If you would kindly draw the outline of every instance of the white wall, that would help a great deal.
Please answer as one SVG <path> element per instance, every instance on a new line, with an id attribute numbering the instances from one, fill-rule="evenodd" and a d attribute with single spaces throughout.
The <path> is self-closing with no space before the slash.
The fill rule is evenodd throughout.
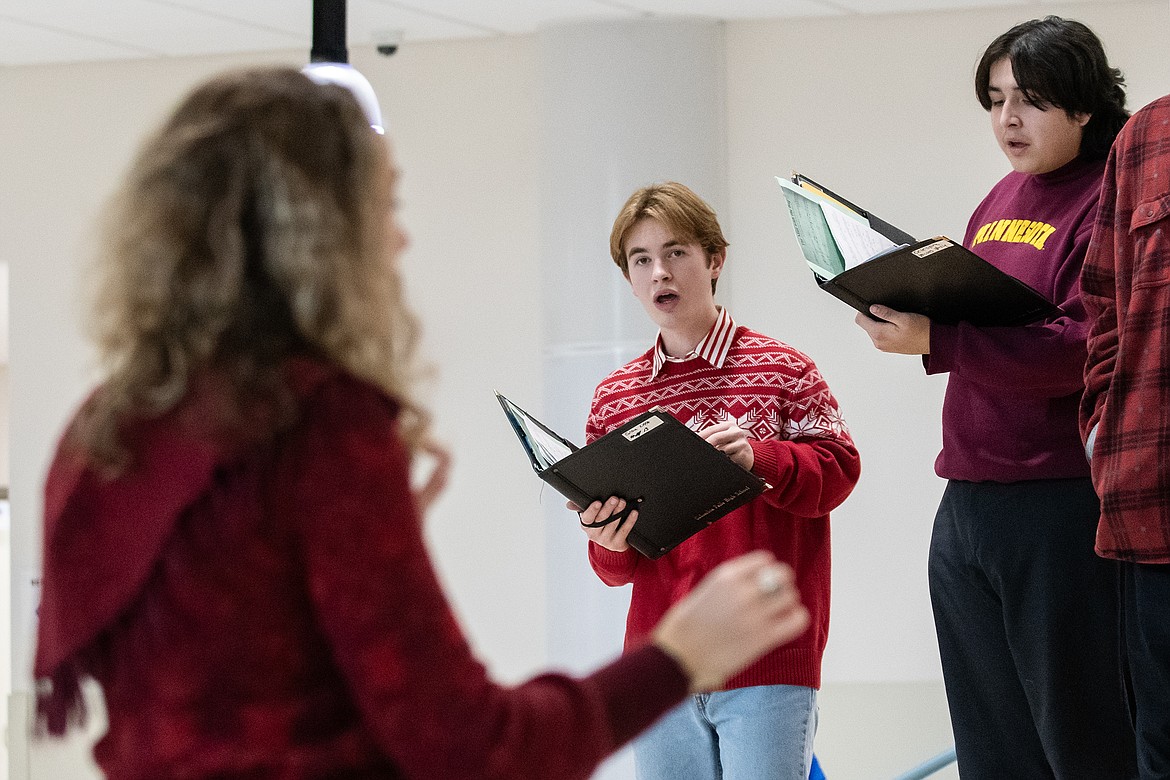
<path id="1" fill-rule="evenodd" d="M 437 558 L 472 638 L 502 676 L 513 679 L 533 669 L 545 657 L 543 536 L 536 513 L 516 507 L 522 497 L 535 497 L 539 488 L 491 391 L 533 394 L 541 388 L 538 243 L 537 162 L 532 155 L 538 131 L 532 106 L 535 83 L 535 41 L 527 37 L 502 41 L 469 42 L 404 48 L 391 59 L 351 53 L 351 59 L 377 88 L 404 177 L 402 181 L 403 221 L 414 242 L 403 261 L 410 294 L 425 323 L 425 352 L 434 357 L 439 376 L 429 403 L 435 412 L 439 436 L 455 448 L 456 460 L 451 487 L 428 522 Z"/>
<path id="2" fill-rule="evenodd" d="M 785 339 L 812 355 L 833 386 L 862 451 L 864 475 L 853 497 L 834 516 L 834 613 L 817 750 L 833 780 L 890 776 L 949 744 L 925 583 L 925 552 L 940 482 L 932 475 L 943 379 L 923 377 L 916 360 L 876 354 L 844 305 L 816 290 L 797 252 L 773 176 L 797 167 L 913 233 L 960 235 L 967 215 L 986 189 L 1006 170 L 970 86 L 973 65 L 984 44 L 1016 21 L 1051 12 L 1083 19 L 1101 34 L 1115 63 L 1128 73 L 1134 107 L 1170 90 L 1170 68 L 1160 36 L 1170 20 L 1164 1 L 1031 4 L 989 11 L 728 24 L 727 105 L 687 108 L 727 112 L 729 196 L 723 219 L 731 245 L 729 273 L 719 292 L 739 321 Z M 545 654 L 544 565 L 538 503 L 542 496 L 491 396 L 492 388 L 540 388 L 537 162 L 530 155 L 540 128 L 532 94 L 538 79 L 534 39 L 514 38 L 405 46 L 390 60 L 355 47 L 350 56 L 377 89 L 403 171 L 404 220 L 414 239 L 404 270 L 439 373 L 430 395 L 442 436 L 456 448 L 455 480 L 429 523 L 433 552 L 476 647 L 505 680 L 539 669 Z M 0 129 L 0 261 L 11 265 L 12 532 L 14 582 L 38 565 L 40 480 L 57 431 L 88 385 L 91 354 L 80 332 L 81 267 L 95 212 L 125 167 L 134 146 L 189 86 L 241 57 L 0 69 L 0 104 L 8 107 Z M 34 777 L 87 777 L 76 755 L 37 746 L 30 759 Z M 14 669 L 14 685 L 27 691 L 27 669 Z M 28 642 L 26 627 L 13 625 L 15 643 Z M 299 65 L 305 53 L 284 52 L 283 61 Z"/>

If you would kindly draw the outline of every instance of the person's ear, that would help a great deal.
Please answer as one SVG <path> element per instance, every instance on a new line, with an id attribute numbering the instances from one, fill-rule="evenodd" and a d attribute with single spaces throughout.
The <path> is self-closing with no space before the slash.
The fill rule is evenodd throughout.
<path id="1" fill-rule="evenodd" d="M 1085 127 L 1092 117 L 1092 113 L 1085 113 L 1077 112 L 1072 115 L 1073 120 L 1081 127 Z"/>
<path id="2" fill-rule="evenodd" d="M 726 259 L 726 248 L 721 248 L 709 253 L 708 265 L 712 272 L 711 279 L 716 279 L 720 275 Z"/>

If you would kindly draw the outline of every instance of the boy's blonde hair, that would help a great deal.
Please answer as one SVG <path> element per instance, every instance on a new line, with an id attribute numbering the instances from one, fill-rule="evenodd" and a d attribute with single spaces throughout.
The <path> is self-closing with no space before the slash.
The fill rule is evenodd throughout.
<path id="1" fill-rule="evenodd" d="M 625 241 L 628 234 L 642 218 L 651 218 L 657 220 L 674 233 L 678 240 L 698 243 L 707 253 L 709 258 L 729 245 L 723 234 L 715 211 L 692 190 L 681 183 L 669 181 L 645 186 L 634 192 L 623 206 L 614 222 L 610 238 L 611 257 L 627 279 L 629 278 L 628 258 L 625 249 Z M 717 279 L 712 279 L 712 292 L 715 291 Z"/>

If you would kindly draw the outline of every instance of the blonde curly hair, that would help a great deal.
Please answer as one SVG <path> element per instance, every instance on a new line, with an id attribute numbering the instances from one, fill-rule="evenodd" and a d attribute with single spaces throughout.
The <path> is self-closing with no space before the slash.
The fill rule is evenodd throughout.
<path id="1" fill-rule="evenodd" d="M 429 415 L 411 399 L 418 324 L 406 303 L 395 260 L 400 249 L 390 225 L 395 174 L 386 141 L 371 129 L 356 100 L 342 87 L 317 84 L 290 68 L 262 68 L 225 73 L 195 89 L 145 144 L 108 209 L 93 324 L 105 375 L 101 390 L 87 403 L 72 433 L 98 462 L 119 471 L 132 459 L 123 438 L 128 422 L 165 414 L 182 401 L 199 375 L 212 371 L 227 379 L 235 404 L 224 415 L 241 415 L 251 401 L 288 403 L 279 370 L 289 356 L 305 355 L 336 363 L 355 376 L 375 384 L 399 404 L 403 437 L 412 449 L 423 438 Z"/>

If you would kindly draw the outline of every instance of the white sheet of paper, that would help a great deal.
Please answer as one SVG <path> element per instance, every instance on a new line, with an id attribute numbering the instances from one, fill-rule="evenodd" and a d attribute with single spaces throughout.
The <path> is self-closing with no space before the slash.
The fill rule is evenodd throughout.
<path id="1" fill-rule="evenodd" d="M 871 228 L 868 223 L 858 216 L 849 214 L 834 206 L 822 202 L 821 206 L 833 237 L 845 261 L 846 270 L 871 258 L 875 255 L 894 247 L 895 243 Z"/>

